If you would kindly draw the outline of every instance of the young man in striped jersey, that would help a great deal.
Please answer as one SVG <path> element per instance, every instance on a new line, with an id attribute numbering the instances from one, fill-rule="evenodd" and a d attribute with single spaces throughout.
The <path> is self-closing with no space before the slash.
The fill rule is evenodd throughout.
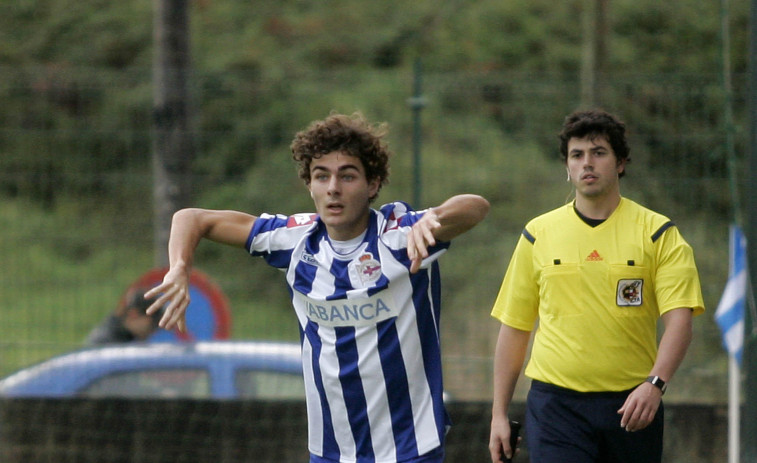
<path id="1" fill-rule="evenodd" d="M 385 127 L 370 125 L 359 113 L 351 116 L 333 114 L 296 135 L 291 147 L 302 178 L 313 199 L 316 212 L 290 216 L 193 209 L 180 210 L 173 218 L 169 247 L 170 268 L 162 283 L 147 295 L 160 295 L 151 310 L 167 305 L 159 326 L 183 328 L 188 298 L 188 284 L 194 249 L 202 238 L 244 248 L 253 256 L 262 256 L 270 265 L 284 271 L 300 327 L 309 425 L 310 462 L 415 462 L 434 463 L 443 461 L 445 435 L 449 422 L 443 402 L 439 325 L 440 307 L 440 280 L 437 260 L 452 239 L 476 225 L 488 214 L 489 203 L 480 196 L 467 194 L 452 197 L 439 206 L 415 212 L 404 202 L 394 202 L 373 210 L 370 205 L 389 176 L 389 152 L 383 140 Z"/>
<path id="2" fill-rule="evenodd" d="M 520 237 L 491 314 L 502 323 L 495 352 L 493 406 L 489 449 L 493 463 L 499 461 L 503 453 L 510 457 L 508 410 L 525 357 L 530 335 L 539 320 L 525 373 L 532 381 L 528 397 L 525 432 L 531 461 L 541 463 L 648 463 L 661 462 L 663 417 L 661 397 L 684 357 L 692 336 L 692 316 L 704 311 L 699 279 L 692 251 L 671 220 L 621 196 L 619 184 L 629 159 L 624 124 L 605 111 L 584 111 L 567 116 L 560 137 L 560 151 L 576 196 L 574 201 L 529 221 Z M 657 320 L 661 318 L 665 329 L 657 346 Z"/>

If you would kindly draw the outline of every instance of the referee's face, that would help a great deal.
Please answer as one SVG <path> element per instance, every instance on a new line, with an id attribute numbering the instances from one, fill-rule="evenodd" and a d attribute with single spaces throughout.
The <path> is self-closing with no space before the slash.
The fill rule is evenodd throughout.
<path id="1" fill-rule="evenodd" d="M 339 152 L 333 152 L 313 159 L 310 167 L 311 175 L 309 188 L 318 214 L 325 225 L 330 237 L 337 240 L 347 240 L 359 236 L 367 227 L 368 223 L 370 198 L 375 195 L 378 189 L 378 181 L 367 181 L 363 164 L 359 158 Z"/>
<path id="2" fill-rule="evenodd" d="M 619 195 L 619 174 L 624 168 L 624 162 L 619 163 L 611 146 L 604 136 L 588 137 L 580 138 L 571 138 L 568 142 L 567 168 L 570 179 L 576 190 L 576 195 L 589 199 L 598 199 L 612 195 Z"/>

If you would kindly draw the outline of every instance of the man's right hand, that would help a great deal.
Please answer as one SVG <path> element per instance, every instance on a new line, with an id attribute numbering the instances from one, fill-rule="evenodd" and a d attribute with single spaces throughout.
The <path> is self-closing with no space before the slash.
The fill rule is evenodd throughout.
<path id="1" fill-rule="evenodd" d="M 507 461 L 513 457 L 514 449 L 511 448 L 510 443 L 510 437 L 511 431 L 509 421 L 506 417 L 498 419 L 496 418 L 492 419 L 489 447 L 492 463 L 500 463 L 503 461 Z"/>

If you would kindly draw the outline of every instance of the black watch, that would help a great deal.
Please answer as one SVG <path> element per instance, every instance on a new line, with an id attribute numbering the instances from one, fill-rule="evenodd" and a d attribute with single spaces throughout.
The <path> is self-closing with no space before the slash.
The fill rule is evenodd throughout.
<path id="1" fill-rule="evenodd" d="M 646 382 L 650 383 L 660 389 L 663 395 L 666 392 L 667 386 L 664 380 L 663 380 L 658 376 L 650 376 L 646 378 Z"/>

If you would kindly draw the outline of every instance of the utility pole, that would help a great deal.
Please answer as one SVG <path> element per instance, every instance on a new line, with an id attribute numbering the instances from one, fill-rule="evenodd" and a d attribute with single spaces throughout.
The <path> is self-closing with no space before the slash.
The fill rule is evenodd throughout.
<path id="1" fill-rule="evenodd" d="M 154 225 L 154 249 L 156 266 L 163 267 L 168 264 L 167 247 L 172 216 L 175 211 L 189 204 L 191 183 L 190 174 L 194 151 L 190 121 L 188 79 L 190 64 L 189 37 L 189 0 L 153 0 L 154 8 L 153 113 L 153 142 L 152 146 Z"/>
<path id="2" fill-rule="evenodd" d="M 608 0 L 583 0 L 584 9 L 583 14 L 583 52 L 581 64 L 581 105 L 585 108 L 594 107 L 603 103 L 602 92 L 602 78 L 606 69 L 608 26 Z"/>

